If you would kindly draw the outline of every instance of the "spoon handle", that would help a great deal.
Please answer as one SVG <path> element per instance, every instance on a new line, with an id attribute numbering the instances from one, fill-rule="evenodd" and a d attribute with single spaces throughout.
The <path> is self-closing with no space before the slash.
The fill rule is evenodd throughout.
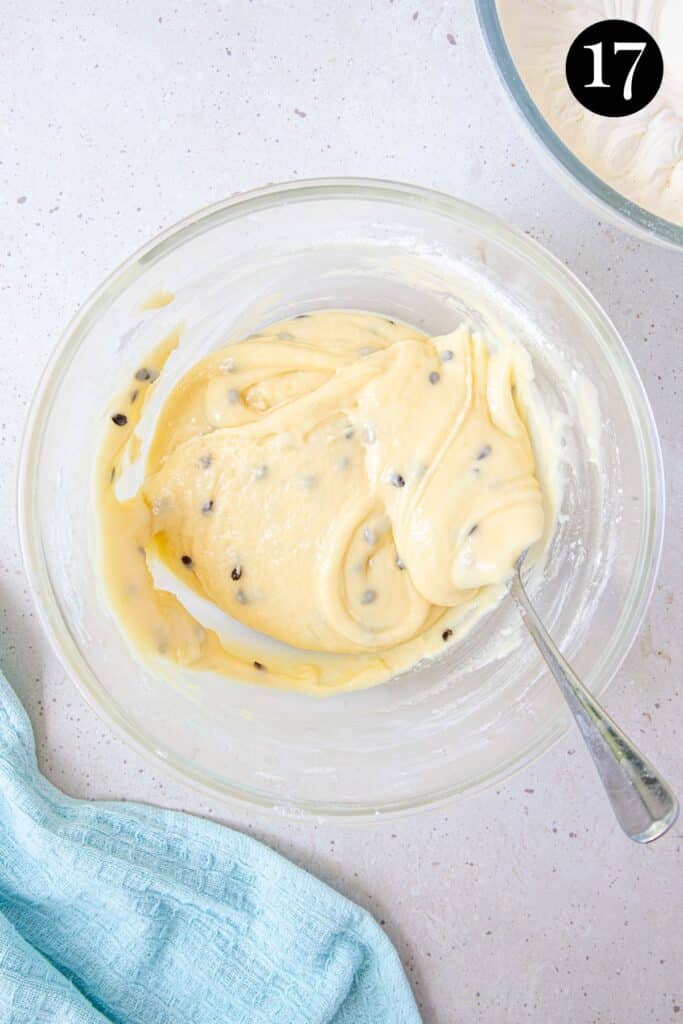
<path id="1" fill-rule="evenodd" d="M 662 836 L 677 821 L 678 803 L 676 796 L 652 765 L 623 733 L 593 697 L 562 656 L 537 615 L 526 593 L 517 567 L 510 588 L 511 595 L 515 601 L 526 626 L 561 689 L 592 756 L 617 819 L 628 838 L 639 843 L 648 843 Z"/>

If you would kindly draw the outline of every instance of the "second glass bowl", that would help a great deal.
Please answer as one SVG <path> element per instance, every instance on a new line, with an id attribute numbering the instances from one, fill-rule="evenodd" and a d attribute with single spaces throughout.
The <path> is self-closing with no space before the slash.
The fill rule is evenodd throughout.
<path id="1" fill-rule="evenodd" d="M 480 24 L 489 53 L 507 95 L 529 134 L 544 164 L 563 185 L 596 214 L 635 236 L 668 248 L 683 251 L 683 226 L 661 218 L 633 202 L 611 187 L 590 169 L 568 148 L 542 115 L 525 86 L 509 50 L 499 16 L 496 0 L 475 0 Z"/>

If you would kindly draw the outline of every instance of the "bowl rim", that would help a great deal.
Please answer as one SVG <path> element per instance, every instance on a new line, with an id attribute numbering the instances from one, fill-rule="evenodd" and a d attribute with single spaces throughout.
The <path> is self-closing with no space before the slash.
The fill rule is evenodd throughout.
<path id="1" fill-rule="evenodd" d="M 670 249 L 683 250 L 683 226 L 659 216 L 634 202 L 612 187 L 595 173 L 572 152 L 550 125 L 530 95 L 518 70 L 508 46 L 498 12 L 497 0 L 475 0 L 479 24 L 488 52 L 504 90 L 531 136 L 561 175 L 564 183 L 586 203 L 595 202 L 606 216 L 616 222 L 621 228 L 642 239 Z"/>
<path id="2" fill-rule="evenodd" d="M 157 766 L 159 762 L 175 777 L 207 794 L 284 815 L 316 819 L 331 817 L 341 820 L 377 820 L 441 804 L 480 791 L 515 775 L 537 759 L 566 733 L 570 720 L 563 707 L 534 741 L 499 766 L 495 772 L 416 796 L 372 806 L 343 800 L 288 800 L 274 794 L 229 782 L 195 766 L 148 736 L 128 720 L 89 667 L 60 610 L 46 568 L 33 500 L 45 426 L 61 381 L 93 321 L 153 262 L 203 231 L 238 216 L 285 203 L 324 199 L 375 200 L 417 208 L 424 207 L 477 229 L 534 265 L 535 271 L 560 288 L 591 323 L 595 337 L 634 416 L 644 485 L 644 497 L 640 546 L 633 576 L 640 582 L 620 611 L 619 627 L 608 640 L 599 663 L 587 674 L 586 681 L 598 695 L 606 689 L 636 639 L 654 587 L 662 549 L 664 522 L 664 479 L 661 447 L 654 417 L 641 379 L 630 354 L 611 320 L 581 281 L 540 243 L 475 205 L 437 191 L 405 183 L 371 178 L 329 177 L 279 183 L 237 193 L 196 211 L 152 238 L 118 266 L 90 295 L 67 325 L 45 365 L 28 412 L 22 439 L 17 485 L 19 540 L 30 591 L 40 620 L 58 660 L 90 707 L 118 736 Z"/>

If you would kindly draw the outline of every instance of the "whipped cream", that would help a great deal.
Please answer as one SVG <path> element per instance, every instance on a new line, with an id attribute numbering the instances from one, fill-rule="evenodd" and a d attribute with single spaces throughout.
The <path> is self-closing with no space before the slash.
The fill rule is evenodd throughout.
<path id="1" fill-rule="evenodd" d="M 520 74 L 536 105 L 563 142 L 596 174 L 631 201 L 662 218 L 683 226 L 683 0 L 496 0 L 506 42 Z M 659 91 L 651 103 L 637 113 L 619 118 L 602 117 L 587 110 L 574 98 L 567 83 L 564 70 L 567 51 L 577 34 L 590 25 L 603 19 L 621 19 L 635 22 L 648 31 L 659 44 L 664 59 L 664 78 Z"/>

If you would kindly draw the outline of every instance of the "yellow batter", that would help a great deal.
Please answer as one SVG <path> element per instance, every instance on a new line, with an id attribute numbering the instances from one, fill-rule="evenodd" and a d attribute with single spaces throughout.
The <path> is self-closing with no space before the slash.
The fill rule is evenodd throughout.
<path id="1" fill-rule="evenodd" d="M 543 501 L 517 383 L 527 383 L 528 365 L 517 346 L 507 343 L 493 352 L 465 327 L 432 340 L 400 323 L 367 314 L 330 311 L 298 317 L 209 355 L 179 380 L 160 410 L 146 455 L 143 484 L 132 498 L 120 499 L 116 484 L 124 466 L 140 456 L 141 442 L 136 429 L 180 331 L 152 353 L 114 409 L 98 470 L 98 505 L 104 580 L 114 609 L 139 652 L 240 679 L 311 692 L 330 692 L 372 685 L 445 648 L 489 585 L 505 581 L 517 556 L 543 533 Z M 154 584 L 153 569 L 164 563 L 180 583 L 255 632 L 240 637 L 206 628 L 171 591 Z M 261 633 L 281 643 L 264 643 Z"/>

